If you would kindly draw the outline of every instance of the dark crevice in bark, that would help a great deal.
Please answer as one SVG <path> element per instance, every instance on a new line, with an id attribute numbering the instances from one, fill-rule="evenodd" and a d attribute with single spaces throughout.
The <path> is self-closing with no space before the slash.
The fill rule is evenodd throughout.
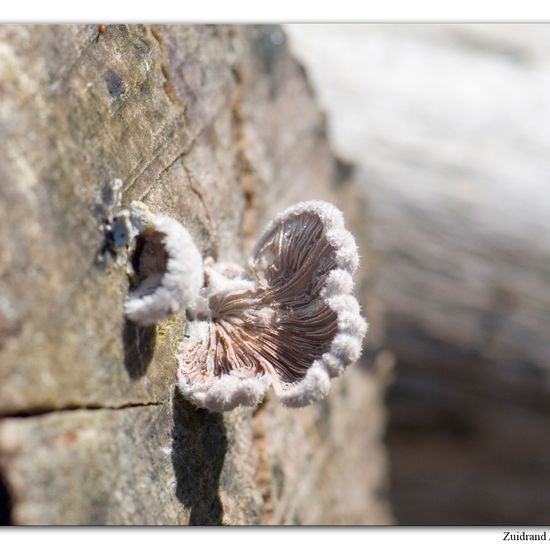
<path id="1" fill-rule="evenodd" d="M 164 61 L 164 42 L 161 34 L 154 26 L 150 26 L 151 34 L 158 44 L 160 55 L 160 67 L 163 78 L 163 88 L 167 97 L 172 104 L 177 105 L 183 105 L 179 99 L 168 70 Z"/>
<path id="2" fill-rule="evenodd" d="M 109 410 L 114 411 L 141 407 L 160 406 L 167 403 L 164 401 L 151 401 L 153 402 L 135 403 L 128 403 L 117 406 L 113 406 L 97 404 L 73 405 L 68 405 L 59 408 L 49 407 L 38 407 L 0 415 L 0 420 L 4 419 L 23 418 L 36 417 L 56 413 L 84 411 L 96 411 Z"/>
<path id="3" fill-rule="evenodd" d="M 12 520 L 12 506 L 11 497 L 7 487 L 3 480 L 0 474 L 0 526 L 4 526 L 13 525 Z"/>

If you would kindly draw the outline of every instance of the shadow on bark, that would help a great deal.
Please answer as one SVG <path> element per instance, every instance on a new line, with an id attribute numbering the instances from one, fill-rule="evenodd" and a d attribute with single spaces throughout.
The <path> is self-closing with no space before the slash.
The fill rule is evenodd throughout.
<path id="1" fill-rule="evenodd" d="M 227 440 L 222 415 L 196 408 L 184 399 L 177 389 L 173 398 L 172 459 L 176 480 L 176 497 L 186 508 L 190 508 L 190 525 L 222 525 L 223 510 L 219 494 L 220 477 L 227 449 Z"/>
<path id="2" fill-rule="evenodd" d="M 146 374 L 148 367 L 152 360 L 156 343 L 156 326 L 141 327 L 126 319 L 123 328 L 124 364 L 129 376 L 133 380 L 140 378 Z"/>
<path id="3" fill-rule="evenodd" d="M 12 525 L 11 512 L 11 501 L 10 494 L 0 475 L 0 526 L 5 526 Z"/>

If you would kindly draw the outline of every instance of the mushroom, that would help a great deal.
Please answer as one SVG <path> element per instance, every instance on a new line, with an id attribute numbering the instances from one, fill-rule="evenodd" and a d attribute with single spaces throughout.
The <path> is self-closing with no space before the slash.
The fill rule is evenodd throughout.
<path id="1" fill-rule="evenodd" d="M 209 257 L 204 261 L 189 232 L 176 220 L 163 214 L 152 214 L 143 203 L 135 202 L 115 218 L 111 228 L 114 243 L 119 246 L 134 242 L 133 262 L 135 286 L 129 293 L 125 306 L 126 317 L 139 325 L 150 325 L 186 310 L 192 315 L 178 357 L 178 384 L 183 395 L 196 405 L 214 411 L 226 411 L 240 405 L 257 406 L 271 386 L 284 404 L 293 407 L 305 406 L 326 396 L 330 387 L 330 379 L 342 374 L 347 366 L 358 359 L 367 326 L 354 295 L 352 276 L 358 266 L 358 256 L 354 238 L 345 228 L 342 213 L 331 204 L 319 201 L 297 203 L 276 217 L 266 228 L 255 247 L 246 268 L 230 262 L 216 262 Z"/>
<path id="2" fill-rule="evenodd" d="M 113 225 L 118 234 L 118 242 L 127 242 L 135 237 L 135 249 L 132 260 L 134 271 L 135 287 L 130 291 L 125 304 L 125 314 L 131 321 L 144 326 L 151 325 L 187 308 L 195 309 L 203 281 L 203 264 L 201 254 L 186 228 L 173 218 L 163 214 L 152 214 L 142 202 L 134 201 L 129 209 L 119 213 L 117 223 Z M 125 238 L 120 237 L 121 232 Z"/>
<path id="3" fill-rule="evenodd" d="M 294 407 L 305 406 L 326 396 L 330 387 L 330 378 L 341 375 L 346 367 L 359 358 L 367 325 L 360 313 L 359 304 L 352 294 L 353 286 L 352 276 L 358 265 L 358 256 L 354 238 L 345 228 L 342 213 L 331 204 L 319 201 L 297 203 L 274 219 L 265 230 L 253 251 L 246 270 L 234 264 L 206 261 L 204 265 L 204 285 L 199 293 L 203 299 L 195 320 L 189 323 L 187 337 L 183 342 L 179 357 L 178 384 L 183 394 L 196 405 L 214 411 L 227 411 L 239 405 L 254 406 L 260 403 L 271 384 L 283 404 Z"/>

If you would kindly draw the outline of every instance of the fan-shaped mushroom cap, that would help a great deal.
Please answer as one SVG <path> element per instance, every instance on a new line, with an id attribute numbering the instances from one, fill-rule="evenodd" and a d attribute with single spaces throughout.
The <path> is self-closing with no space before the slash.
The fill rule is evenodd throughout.
<path id="1" fill-rule="evenodd" d="M 191 324 L 189 338 L 183 344 L 179 359 L 178 380 L 183 393 L 197 405 L 214 410 L 227 410 L 239 405 L 255 405 L 260 402 L 271 381 L 282 402 L 290 406 L 303 406 L 325 397 L 329 390 L 331 377 L 340 375 L 348 364 L 358 359 L 367 324 L 360 314 L 359 305 L 351 294 L 353 287 L 352 276 L 359 262 L 354 237 L 345 229 L 342 213 L 328 202 L 312 201 L 298 204 L 286 210 L 269 224 L 254 249 L 249 264 L 249 275 L 236 275 L 238 268 L 227 264 L 220 268 L 212 267 L 205 269 L 207 283 L 202 292 L 207 303 L 206 319 Z"/>
<path id="2" fill-rule="evenodd" d="M 139 283 L 137 287 L 130 291 L 125 306 L 125 314 L 132 321 L 141 325 L 151 325 L 187 308 L 195 308 L 203 282 L 203 273 L 202 256 L 186 228 L 173 218 L 162 214 L 154 215 L 141 203 L 132 203 L 130 214 L 132 222 L 138 233 L 135 253 Z"/>

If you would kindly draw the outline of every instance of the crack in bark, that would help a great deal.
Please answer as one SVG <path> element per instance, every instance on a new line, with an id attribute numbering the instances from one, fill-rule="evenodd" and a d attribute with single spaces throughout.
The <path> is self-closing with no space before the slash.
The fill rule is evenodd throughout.
<path id="1" fill-rule="evenodd" d="M 188 153 L 188 149 L 186 149 L 179 152 L 178 153 L 159 173 L 157 177 L 158 178 L 162 177 L 162 176 L 170 170 L 174 165 Z"/>
<path id="2" fill-rule="evenodd" d="M 182 165 L 185 173 L 188 178 L 190 186 L 190 190 L 196 195 L 204 209 L 207 218 L 212 227 L 214 223 L 212 215 L 205 200 L 203 191 L 196 182 L 185 160 L 185 156 L 189 154 L 196 142 L 195 138 L 185 149 L 180 151 L 159 173 L 155 179 L 155 181 L 162 177 L 165 174 L 180 160 L 182 160 Z M 151 190 L 155 183 L 155 182 L 148 186 L 138 200 L 144 200 Z M 130 186 L 134 183 L 134 180 Z M 140 176 L 138 175 L 136 179 Z"/>
<path id="3" fill-rule="evenodd" d="M 150 30 L 152 36 L 159 46 L 160 60 L 160 67 L 162 75 L 164 79 L 163 88 L 167 97 L 172 104 L 181 107 L 185 113 L 186 106 L 180 99 L 178 96 L 167 67 L 164 61 L 164 54 L 165 50 L 164 41 L 160 32 L 154 25 L 151 25 Z"/>
<path id="4" fill-rule="evenodd" d="M 152 166 L 154 162 L 158 160 L 161 155 L 166 152 L 172 144 L 172 142 L 168 140 L 164 140 L 161 147 L 156 153 L 154 157 L 146 161 L 143 167 L 136 166 L 131 172 L 135 173 L 139 168 L 139 172 L 133 176 L 129 176 L 130 182 L 123 188 L 123 193 L 127 194 L 133 187 L 144 173 Z M 152 186 L 154 186 L 161 175 L 165 173 L 180 157 L 189 153 L 195 144 L 197 137 L 193 135 L 177 154 L 175 158 L 163 167 L 151 183 L 144 191 L 140 198 L 140 200 L 150 192 Z M 181 115 L 171 120 L 170 123 L 177 127 L 178 122 L 182 120 L 185 122 L 185 118 L 182 113 Z M 169 126 L 168 122 L 160 131 L 155 134 L 155 136 L 162 134 Z"/>
<path id="5" fill-rule="evenodd" d="M 6 414 L 0 415 L 0 421 L 7 419 L 28 418 L 34 418 L 57 413 L 85 411 L 113 411 L 144 407 L 154 407 L 166 405 L 169 401 L 152 401 L 141 403 L 126 403 L 118 406 L 110 405 L 93 404 L 81 405 L 74 404 L 58 408 L 52 407 L 37 407 Z"/>
<path id="6" fill-rule="evenodd" d="M 145 162 L 145 164 L 141 170 L 135 175 L 124 189 L 125 194 L 134 186 L 139 179 L 145 172 L 148 169 L 152 166 L 154 162 L 158 160 L 161 155 L 169 148 L 170 142 L 165 142 L 164 146 L 156 153 L 154 157 Z M 166 172 L 169 167 L 176 161 L 178 156 L 185 154 L 185 151 L 179 153 L 175 160 L 171 161 L 168 166 L 162 168 L 154 180 L 145 190 L 141 196 L 140 201 L 148 193 L 161 175 Z"/>
<path id="7" fill-rule="evenodd" d="M 170 103 L 178 108 L 180 114 L 174 117 L 171 123 L 177 126 L 178 121 L 183 120 L 184 124 L 186 123 L 185 116 L 187 109 L 187 105 L 179 98 L 164 59 L 165 47 L 161 32 L 157 29 L 155 25 L 150 25 L 148 29 L 150 36 L 158 45 L 160 70 L 163 78 L 163 89 Z M 132 188 L 142 175 L 166 150 L 172 142 L 165 140 L 162 146 L 155 156 L 142 167 L 136 175 L 131 178 L 124 190 L 125 194 Z M 187 146 L 175 157 L 173 161 L 161 170 L 155 179 L 155 181 L 173 165 L 180 157 L 188 152 L 196 140 L 196 134 Z M 154 183 L 152 183 L 143 193 L 141 198 L 147 195 Z M 167 123 L 157 135 L 161 134 L 168 126 Z"/>

